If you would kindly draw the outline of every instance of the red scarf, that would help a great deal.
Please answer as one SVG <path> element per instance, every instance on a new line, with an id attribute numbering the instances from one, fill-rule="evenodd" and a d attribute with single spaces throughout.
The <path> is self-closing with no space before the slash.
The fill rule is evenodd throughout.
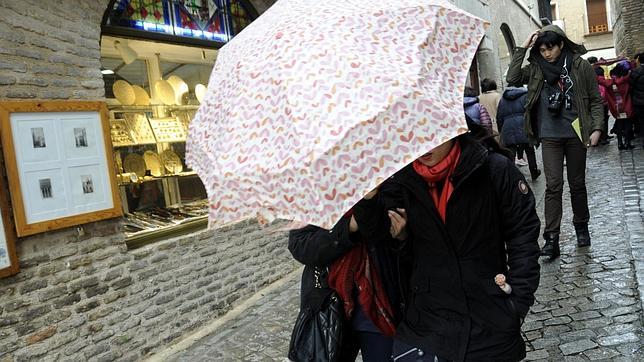
<path id="1" fill-rule="evenodd" d="M 349 321 L 353 313 L 355 303 L 358 302 L 365 314 L 384 335 L 390 337 L 394 335 L 395 329 L 393 318 L 393 312 L 383 286 L 382 282 L 376 269 L 369 257 L 366 244 L 362 243 L 352 249 L 330 266 L 329 271 L 328 283 L 330 287 L 337 291 L 344 303 L 345 314 Z M 358 301 L 354 300 L 353 288 L 358 290 Z"/>
<path id="2" fill-rule="evenodd" d="M 446 219 L 446 210 L 448 201 L 454 189 L 453 185 L 451 182 L 450 177 L 453 173 L 458 163 L 460 157 L 461 149 L 458 141 L 456 141 L 447 156 L 438 163 L 431 167 L 424 164 L 417 160 L 413 161 L 413 169 L 428 183 L 430 194 L 438 211 L 444 223 Z M 440 196 L 436 185 L 444 181 L 444 183 Z"/>

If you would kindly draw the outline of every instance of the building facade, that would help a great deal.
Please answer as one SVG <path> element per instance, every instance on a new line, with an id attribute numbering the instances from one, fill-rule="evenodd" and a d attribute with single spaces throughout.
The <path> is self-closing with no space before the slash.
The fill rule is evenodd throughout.
<path id="1" fill-rule="evenodd" d="M 631 57 L 639 53 L 644 52 L 644 1 L 640 0 L 611 0 L 611 9 L 613 16 L 611 20 L 614 36 L 616 54 Z"/>
<path id="2" fill-rule="evenodd" d="M 612 20 L 615 16 L 608 0 L 553 0 L 551 3 L 553 22 L 561 27 L 572 41 L 585 46 L 588 52 L 584 57 L 594 56 L 607 59 L 616 57 L 614 45 Z"/>
<path id="3" fill-rule="evenodd" d="M 113 150 L 114 162 L 119 170 L 119 195 L 129 217 L 109 219 L 20 237 L 15 244 L 19 260 L 19 273 L 0 279 L 0 361 L 19 361 L 31 359 L 64 360 L 136 360 L 225 313 L 241 300 L 298 268 L 286 247 L 286 236 L 279 224 L 264 230 L 252 219 L 217 230 L 205 230 L 204 219 L 150 232 L 137 230 L 149 224 L 154 215 L 144 215 L 139 220 L 136 205 L 144 203 L 141 194 L 153 195 L 145 201 L 155 206 L 158 213 L 175 212 L 164 206 L 203 195 L 193 176 L 158 179 L 144 170 L 136 184 L 128 181 L 137 172 L 126 172 L 126 153 L 150 151 L 161 153 L 167 145 L 130 144 Z M 151 118 L 167 117 L 179 111 L 193 111 L 197 84 L 206 83 L 217 50 L 198 41 L 186 47 L 163 34 L 141 39 L 131 30 L 114 29 L 120 20 L 148 19 L 159 14 L 140 8 L 119 8 L 123 1 L 107 0 L 24 1 L 0 0 L 0 101 L 106 101 L 113 129 L 132 113 L 142 113 Z M 478 80 L 487 77 L 502 81 L 514 46 L 540 25 L 538 8 L 523 0 L 453 0 L 456 5 L 485 19 L 491 24 L 480 47 L 470 81 L 478 88 Z M 185 98 L 176 101 L 183 106 L 159 106 L 165 94 L 152 85 L 170 75 L 182 78 L 190 88 Z M 118 87 L 113 87 L 120 79 L 139 85 L 152 100 L 145 105 L 122 106 L 117 100 Z M 275 1 L 252 0 L 243 2 L 259 16 Z M 141 20 L 144 26 L 158 26 L 161 16 L 150 23 Z M 93 193 L 93 186 L 85 180 L 83 191 Z M 3 215 L 10 215 L 10 206 L 3 206 Z M 0 177 L 8 179 L 3 163 Z M 80 144 L 86 144 L 85 137 L 79 134 Z M 5 196 L 13 191 L 5 188 L 1 191 Z M 173 151 L 180 153 L 180 142 Z"/>

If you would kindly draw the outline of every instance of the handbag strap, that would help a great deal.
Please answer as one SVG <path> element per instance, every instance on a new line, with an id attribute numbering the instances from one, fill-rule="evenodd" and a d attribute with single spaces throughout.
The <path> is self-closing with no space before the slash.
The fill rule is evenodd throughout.
<path id="1" fill-rule="evenodd" d="M 325 289 L 329 288 L 328 281 L 329 269 L 328 267 L 322 268 L 315 266 L 314 269 L 314 274 L 315 282 L 314 287 L 317 288 L 321 289 Z"/>

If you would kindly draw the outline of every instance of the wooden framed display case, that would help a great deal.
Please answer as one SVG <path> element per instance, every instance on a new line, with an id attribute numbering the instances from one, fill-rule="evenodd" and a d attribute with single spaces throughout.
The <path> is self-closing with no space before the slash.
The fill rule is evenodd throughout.
<path id="1" fill-rule="evenodd" d="M 2 142 L 17 235 L 24 236 L 120 216 L 121 208 L 111 154 L 111 146 L 106 104 L 102 102 L 80 101 L 33 101 L 29 102 L 0 102 L 0 117 Z"/>

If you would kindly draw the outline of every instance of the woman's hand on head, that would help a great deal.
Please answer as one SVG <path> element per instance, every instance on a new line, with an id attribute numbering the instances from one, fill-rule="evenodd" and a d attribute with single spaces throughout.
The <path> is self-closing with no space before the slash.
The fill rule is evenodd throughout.
<path id="1" fill-rule="evenodd" d="M 406 227 L 407 221 L 407 215 L 405 209 L 397 208 L 396 211 L 390 210 L 388 211 L 388 215 L 390 219 L 391 224 L 390 231 L 391 236 L 399 240 L 405 240 L 407 237 L 407 231 Z"/>
<path id="2" fill-rule="evenodd" d="M 536 40 L 539 35 L 539 30 L 534 30 L 536 31 L 532 32 L 524 42 L 522 46 L 524 48 L 530 48 L 535 45 Z"/>

